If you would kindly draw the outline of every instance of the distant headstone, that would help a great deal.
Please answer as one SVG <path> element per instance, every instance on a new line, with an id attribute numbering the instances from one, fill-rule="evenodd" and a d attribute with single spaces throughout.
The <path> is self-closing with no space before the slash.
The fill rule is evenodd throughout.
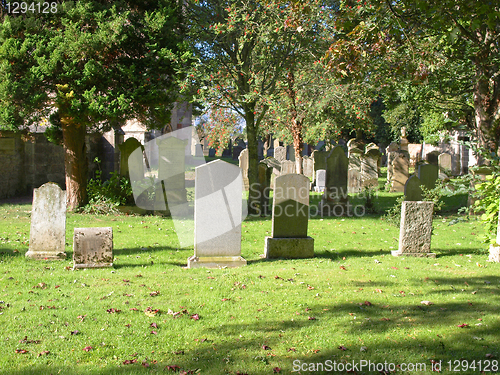
<path id="1" fill-rule="evenodd" d="M 399 151 L 401 152 L 396 153 L 395 157 L 392 161 L 392 172 L 391 187 L 390 192 L 404 192 L 404 186 L 409 176 L 409 156 L 407 152 Z"/>
<path id="2" fill-rule="evenodd" d="M 288 160 L 286 160 L 281 163 L 281 175 L 295 173 L 295 162 Z"/>
<path id="3" fill-rule="evenodd" d="M 436 165 L 430 164 L 423 164 L 418 166 L 418 177 L 420 180 L 422 185 L 427 189 L 434 189 L 436 185 L 436 181 L 438 178 L 438 168 Z"/>
<path id="4" fill-rule="evenodd" d="M 158 186 L 156 194 L 156 202 L 155 206 L 159 211 L 170 210 L 167 208 L 187 203 L 187 193 L 185 183 L 185 151 L 188 141 L 174 137 L 157 139 L 159 157 L 158 178 L 161 182 Z M 167 205 L 164 204 L 167 200 Z"/>
<path id="5" fill-rule="evenodd" d="M 111 227 L 101 227 L 99 228 L 74 228 L 73 247 L 73 256 L 74 268 L 94 268 L 113 267 L 113 235 Z"/>
<path id="6" fill-rule="evenodd" d="M 358 194 L 362 189 L 362 175 L 361 170 L 362 160 L 364 157 L 363 150 L 355 147 L 351 147 L 349 151 L 348 178 L 348 192 L 352 194 Z"/>
<path id="7" fill-rule="evenodd" d="M 118 146 L 120 151 L 120 160 L 119 171 L 121 177 L 129 178 L 129 158 L 133 151 L 140 147 L 142 148 L 142 151 L 144 151 L 144 146 L 134 137 L 129 138 L 123 143 Z"/>
<path id="8" fill-rule="evenodd" d="M 386 186 L 391 189 L 393 174 L 393 162 L 396 157 L 397 157 L 399 148 L 398 144 L 394 142 L 393 142 L 386 148 L 387 162 L 387 181 Z"/>
<path id="9" fill-rule="evenodd" d="M 379 161 L 381 157 L 381 153 L 378 146 L 372 143 L 372 144 L 367 145 L 367 149 L 362 160 L 361 165 L 362 187 L 374 188 L 378 187 L 378 169 Z"/>
<path id="10" fill-rule="evenodd" d="M 313 178 L 314 172 L 313 159 L 312 159 L 308 156 L 303 156 L 303 174 L 307 177 L 311 179 Z"/>
<path id="11" fill-rule="evenodd" d="M 452 170 L 452 156 L 448 153 L 442 153 L 438 156 L 438 160 L 439 172 L 442 173 L 446 173 L 451 174 Z"/>
<path id="12" fill-rule="evenodd" d="M 330 152 L 329 156 L 327 158 L 326 181 L 326 186 L 324 196 L 321 203 L 321 207 L 324 215 L 329 216 L 342 216 L 347 214 L 348 200 L 348 159 L 345 154 L 344 149 L 340 146 L 335 146 Z"/>
<path id="13" fill-rule="evenodd" d="M 409 147 L 409 142 L 406 137 L 406 127 L 402 127 L 401 132 L 400 145 L 399 149 L 403 151 L 407 151 L 408 153 Z"/>
<path id="14" fill-rule="evenodd" d="M 307 232 L 309 215 L 309 199 L 310 181 L 306 176 L 298 174 L 290 174 L 276 177 L 273 204 L 272 229 L 272 237 L 266 237 L 265 242 L 265 258 L 308 258 L 314 256 L 314 239 L 307 236 Z"/>
<path id="15" fill-rule="evenodd" d="M 413 175 L 406 181 L 404 189 L 405 200 L 408 201 L 421 201 L 422 199 L 422 193 L 421 184 L 422 184 L 420 180 L 417 176 Z"/>
<path id="16" fill-rule="evenodd" d="M 274 158 L 278 160 L 280 162 L 287 160 L 286 157 L 286 148 L 283 146 L 279 146 L 274 148 Z"/>
<path id="17" fill-rule="evenodd" d="M 216 160 L 195 168 L 195 205 L 194 222 L 195 226 L 194 255 L 188 259 L 188 268 L 207 267 L 211 268 L 226 267 L 236 267 L 246 265 L 246 260 L 241 257 L 241 239 L 242 205 L 242 182 L 241 168 L 220 160 Z"/>
<path id="18" fill-rule="evenodd" d="M 293 145 L 288 145 L 287 148 L 287 156 L 288 160 L 293 161 L 295 161 L 295 150 Z"/>
<path id="19" fill-rule="evenodd" d="M 209 147 L 210 149 L 208 138 L 205 136 L 203 139 L 202 147 L 203 149 L 203 156 L 207 157 L 208 155 L 209 157 Z"/>
<path id="20" fill-rule="evenodd" d="M 392 251 L 392 255 L 397 256 L 435 257 L 436 254 L 430 252 L 431 243 L 432 221 L 434 202 L 410 201 L 404 201 L 402 205 L 399 243 L 399 247 L 397 251 Z"/>
<path id="21" fill-rule="evenodd" d="M 318 192 L 324 192 L 326 185 L 326 170 L 322 169 L 316 171 L 316 182 L 315 191 Z"/>
<path id="22" fill-rule="evenodd" d="M 213 148 L 209 148 L 208 152 L 208 156 L 211 157 L 215 157 L 216 155 L 216 150 Z"/>
<path id="23" fill-rule="evenodd" d="M 29 258 L 36 259 L 61 260 L 66 258 L 65 247 L 66 219 L 66 191 L 63 191 L 57 184 L 49 182 L 34 190 L 32 207 L 29 249 L 25 256 Z"/>
<path id="24" fill-rule="evenodd" d="M 427 153 L 425 158 L 428 163 L 431 164 L 438 166 L 438 161 L 439 151 L 434 151 Z"/>
<path id="25" fill-rule="evenodd" d="M 249 166 L 249 162 L 248 149 L 243 149 L 245 150 L 242 150 L 238 158 L 239 160 L 239 166 L 242 171 L 242 176 L 244 184 L 246 190 L 248 190 L 249 186 L 248 171 Z"/>
<path id="26" fill-rule="evenodd" d="M 273 168 L 263 161 L 260 161 L 258 169 L 258 173 L 259 191 L 261 216 L 266 216 L 269 214 L 270 208 L 269 210 L 271 183 L 271 177 Z"/>

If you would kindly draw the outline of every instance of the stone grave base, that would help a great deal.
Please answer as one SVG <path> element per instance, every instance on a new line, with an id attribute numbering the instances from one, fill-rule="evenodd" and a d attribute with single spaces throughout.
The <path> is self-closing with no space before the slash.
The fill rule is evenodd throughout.
<path id="1" fill-rule="evenodd" d="M 498 246 L 490 245 L 489 250 L 489 261 L 492 262 L 500 262 L 500 246 Z"/>
<path id="2" fill-rule="evenodd" d="M 39 260 L 65 260 L 66 258 L 66 253 L 64 252 L 42 251 L 33 251 L 29 250 L 25 255 L 27 258 Z"/>
<path id="3" fill-rule="evenodd" d="M 435 258 L 436 258 L 436 254 L 435 253 L 425 252 L 417 252 L 413 253 L 407 252 L 405 253 L 398 250 L 391 251 L 391 253 L 394 256 L 422 257 Z"/>
<path id="4" fill-rule="evenodd" d="M 302 238 L 279 238 L 265 237 L 265 247 L 264 254 L 266 259 L 283 258 L 290 258 L 294 259 L 301 258 L 310 258 L 314 257 L 314 239 L 310 237 Z"/>
<path id="5" fill-rule="evenodd" d="M 247 261 L 243 257 L 239 256 L 223 256 L 203 257 L 199 257 L 193 256 L 188 259 L 187 268 L 213 268 L 234 267 L 238 267 L 247 265 Z"/>

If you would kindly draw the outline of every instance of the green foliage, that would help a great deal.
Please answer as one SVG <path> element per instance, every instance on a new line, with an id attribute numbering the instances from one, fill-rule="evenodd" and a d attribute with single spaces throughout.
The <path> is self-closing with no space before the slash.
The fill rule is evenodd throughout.
<path id="1" fill-rule="evenodd" d="M 500 168 L 497 168 L 492 175 L 486 176 L 486 180 L 475 185 L 476 192 L 475 196 L 477 200 L 474 203 L 474 211 L 481 214 L 481 221 L 483 222 L 485 231 L 485 242 L 490 243 L 495 243 L 498 224 L 500 189 Z"/>
<path id="2" fill-rule="evenodd" d="M 397 198 L 396 202 L 393 207 L 389 209 L 383 217 L 383 220 L 393 226 L 398 226 L 400 225 L 402 204 L 405 200 L 405 196 L 404 195 Z"/>
<path id="3" fill-rule="evenodd" d="M 133 194 L 131 185 L 129 179 L 124 177 L 120 177 L 117 172 L 112 172 L 109 180 L 103 180 L 102 176 L 102 172 L 100 169 L 95 172 L 95 177 L 89 180 L 87 187 L 87 191 L 89 202 L 83 209 L 83 212 L 97 214 L 109 214 L 118 212 L 117 207 L 119 206 L 133 203 Z M 100 161 L 96 158 L 96 162 L 99 166 Z"/>

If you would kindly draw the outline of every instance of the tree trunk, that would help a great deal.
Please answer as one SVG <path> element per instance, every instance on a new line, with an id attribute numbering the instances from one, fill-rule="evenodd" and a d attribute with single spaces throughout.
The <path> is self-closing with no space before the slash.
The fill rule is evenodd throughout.
<path id="1" fill-rule="evenodd" d="M 254 215 L 259 214 L 260 196 L 260 192 L 258 182 L 258 149 L 257 130 L 255 122 L 255 117 L 254 113 L 256 105 L 251 103 L 244 106 L 247 134 L 248 146 L 249 168 L 248 172 L 249 186 L 248 209 L 248 215 Z"/>
<path id="2" fill-rule="evenodd" d="M 74 123 L 74 119 L 70 117 L 63 117 L 61 114 L 61 121 L 63 133 L 63 143 L 65 158 L 66 189 L 67 199 L 67 208 L 73 210 L 86 204 L 87 202 L 87 184 L 88 164 L 85 141 L 86 131 L 86 126 L 82 124 L 78 124 Z"/>
<path id="3" fill-rule="evenodd" d="M 302 127 L 302 122 L 297 119 L 298 115 L 296 103 L 296 90 L 294 84 L 294 74 L 292 68 L 291 68 L 287 75 L 287 83 L 288 85 L 287 94 L 291 102 L 290 119 L 291 125 L 291 130 L 293 139 L 293 143 L 295 155 L 296 171 L 297 174 L 303 174 L 302 163 L 302 152 L 303 148 Z"/>

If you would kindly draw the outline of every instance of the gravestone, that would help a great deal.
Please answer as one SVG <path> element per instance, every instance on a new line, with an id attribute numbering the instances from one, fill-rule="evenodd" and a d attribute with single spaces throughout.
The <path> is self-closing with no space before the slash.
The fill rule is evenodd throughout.
<path id="1" fill-rule="evenodd" d="M 203 147 L 202 145 L 203 151 L 203 155 L 204 157 L 208 157 L 209 155 L 209 148 L 210 150 L 209 142 L 207 137 L 206 135 L 203 139 Z"/>
<path id="2" fill-rule="evenodd" d="M 119 173 L 121 177 L 129 178 L 129 158 L 133 151 L 140 147 L 144 153 L 144 146 L 134 137 L 129 138 L 123 143 L 118 146 L 120 151 L 120 158 Z"/>
<path id="3" fill-rule="evenodd" d="M 272 229 L 272 237 L 266 237 L 264 254 L 266 258 L 308 258 L 314 256 L 314 239 L 307 236 L 307 232 L 309 215 L 309 199 L 310 181 L 306 176 L 298 174 L 290 174 L 276 177 L 273 204 Z"/>
<path id="4" fill-rule="evenodd" d="M 317 171 L 316 172 L 316 182 L 315 191 L 318 192 L 323 192 L 325 191 L 326 183 L 326 170 L 322 169 Z"/>
<path id="5" fill-rule="evenodd" d="M 269 213 L 270 194 L 271 186 L 271 177 L 273 169 L 264 160 L 260 162 L 259 161 L 258 172 L 259 192 L 261 216 L 267 216 Z"/>
<path id="6" fill-rule="evenodd" d="M 438 157 L 439 174 L 443 173 L 446 175 L 451 174 L 452 170 L 452 156 L 448 153 L 441 153 Z"/>
<path id="7" fill-rule="evenodd" d="M 399 149 L 403 151 L 407 151 L 408 153 L 409 143 L 409 142 L 406 137 L 406 127 L 402 127 L 401 130 L 401 135 Z"/>
<path id="8" fill-rule="evenodd" d="M 422 193 L 421 184 L 422 184 L 420 180 L 417 176 L 413 175 L 406 181 L 404 189 L 405 201 L 421 201 L 422 199 Z"/>
<path id="9" fill-rule="evenodd" d="M 100 227 L 98 228 L 74 228 L 73 247 L 73 256 L 74 268 L 96 268 L 113 267 L 113 235 L 111 227 Z"/>
<path id="10" fill-rule="evenodd" d="M 425 158 L 428 163 L 431 164 L 438 166 L 438 161 L 439 151 L 434 151 L 427 153 Z"/>
<path id="11" fill-rule="evenodd" d="M 335 146 L 331 151 L 327 158 L 326 181 L 325 193 L 320 204 L 321 205 L 322 213 L 327 216 L 342 216 L 347 214 L 348 200 L 348 159 L 345 154 L 344 149 L 340 146 Z"/>
<path id="12" fill-rule="evenodd" d="M 372 143 L 367 145 L 367 149 L 361 161 L 361 169 L 362 183 L 362 187 L 374 188 L 378 187 L 378 171 L 379 161 L 381 157 L 381 153 L 378 146 Z"/>
<path id="13" fill-rule="evenodd" d="M 246 190 L 248 190 L 249 186 L 248 170 L 249 166 L 249 162 L 248 149 L 244 149 L 240 154 L 238 158 L 239 162 L 239 166 L 242 171 L 242 176 L 244 184 Z"/>
<path id="14" fill-rule="evenodd" d="M 25 257 L 36 259 L 60 260 L 66 258 L 65 247 L 66 219 L 66 191 L 64 191 L 55 183 L 49 182 L 34 190 L 33 197 L 29 249 Z"/>
<path id="15" fill-rule="evenodd" d="M 287 151 L 287 159 L 291 161 L 295 161 L 295 150 L 293 145 L 289 145 L 286 147 Z"/>
<path id="16" fill-rule="evenodd" d="M 195 168 L 195 174 L 194 255 L 188 259 L 188 268 L 209 267 L 207 268 L 236 267 L 246 265 L 246 260 L 241 257 L 241 225 L 243 212 L 242 195 L 242 177 L 240 168 L 220 160 L 216 160 Z"/>
<path id="17" fill-rule="evenodd" d="M 393 142 L 386 148 L 387 162 L 387 181 L 386 186 L 390 188 L 392 183 L 393 171 L 393 162 L 396 157 L 397 157 L 399 148 L 398 144 L 394 142 Z"/>
<path id="18" fill-rule="evenodd" d="M 156 141 L 158 146 L 159 162 L 158 178 L 161 183 L 157 186 L 155 208 L 160 211 L 172 211 L 169 208 L 187 203 L 187 193 L 185 185 L 185 150 L 189 140 L 180 139 L 175 137 L 170 137 L 166 138 L 161 138 Z"/>
<path id="19" fill-rule="evenodd" d="M 312 156 L 314 159 L 314 168 L 315 174 L 317 170 L 326 170 L 326 158 L 330 152 L 326 151 L 314 151 L 313 155 Z"/>
<path id="20" fill-rule="evenodd" d="M 399 244 L 398 250 L 391 252 L 393 256 L 435 257 L 436 254 L 430 252 L 431 243 L 432 221 L 434 202 L 410 201 L 404 201 L 402 205 Z"/>
<path id="21" fill-rule="evenodd" d="M 430 164 L 423 164 L 418 166 L 418 177 L 420 180 L 422 185 L 427 189 L 434 189 L 436 185 L 436 181 L 438 178 L 438 168 L 436 165 Z"/>
<path id="22" fill-rule="evenodd" d="M 308 156 L 303 156 L 303 174 L 307 177 L 311 179 L 313 178 L 314 171 L 313 167 L 313 159 L 312 159 Z"/>
<path id="23" fill-rule="evenodd" d="M 281 163 L 281 175 L 295 173 L 295 162 L 288 160 L 286 160 Z"/>
<path id="24" fill-rule="evenodd" d="M 401 151 L 396 153 L 395 157 L 392 161 L 392 175 L 390 192 L 404 192 L 404 186 L 409 176 L 409 153 Z"/>
<path id="25" fill-rule="evenodd" d="M 362 178 L 361 167 L 363 156 L 363 150 L 355 147 L 351 147 L 349 151 L 348 178 L 348 192 L 352 194 L 356 194 L 362 191 Z"/>
<path id="26" fill-rule="evenodd" d="M 274 158 L 278 160 L 280 162 L 282 162 L 286 160 L 286 148 L 283 146 L 279 146 L 274 148 Z"/>

